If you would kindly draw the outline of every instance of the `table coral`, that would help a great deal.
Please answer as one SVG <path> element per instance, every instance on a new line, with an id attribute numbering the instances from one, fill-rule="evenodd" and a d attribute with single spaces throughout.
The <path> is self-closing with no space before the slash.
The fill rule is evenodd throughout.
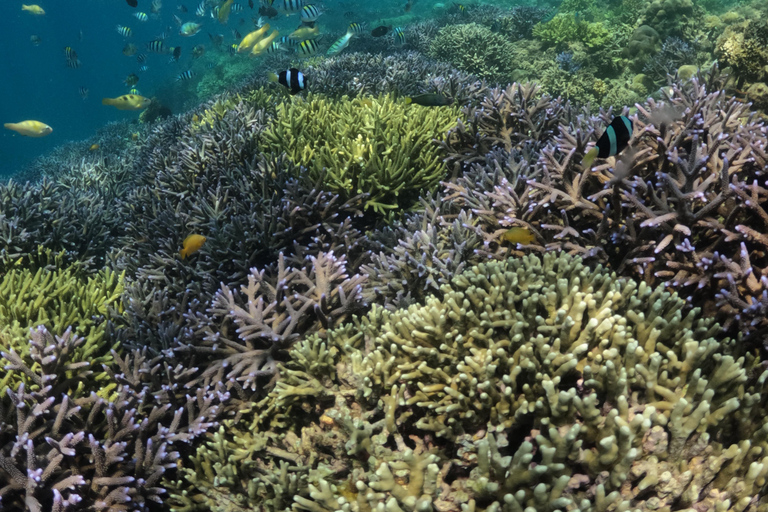
<path id="1" fill-rule="evenodd" d="M 376 307 L 359 321 L 329 332 L 327 338 L 308 337 L 292 348 L 290 361 L 281 366 L 279 385 L 255 408 L 253 425 L 230 422 L 193 457 L 171 499 L 175 511 L 291 510 L 312 512 L 386 510 L 489 510 L 642 510 L 683 506 L 695 509 L 742 510 L 748 503 L 757 511 L 768 510 L 763 482 L 768 472 L 768 424 L 765 398 L 768 374 L 753 355 L 739 356 L 732 341 L 714 339 L 720 329 L 696 309 L 684 314 L 684 301 L 669 292 L 585 266 L 578 257 L 549 254 L 476 265 L 441 288 L 443 295 L 392 313 Z"/>

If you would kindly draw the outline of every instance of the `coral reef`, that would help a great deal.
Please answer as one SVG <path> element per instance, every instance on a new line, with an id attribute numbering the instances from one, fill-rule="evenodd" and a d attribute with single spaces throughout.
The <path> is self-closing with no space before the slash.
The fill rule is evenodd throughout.
<path id="1" fill-rule="evenodd" d="M 681 506 L 712 511 L 721 502 L 727 510 L 768 507 L 763 485 L 768 437 L 765 396 L 768 374 L 753 355 L 735 356 L 732 342 L 716 340 L 717 326 L 698 317 L 697 310 L 684 314 L 685 302 L 673 294 L 584 266 L 579 257 L 549 254 L 476 265 L 440 288 L 443 295 L 392 313 L 377 307 L 357 322 L 328 332 L 325 338 L 310 336 L 293 345 L 290 360 L 281 366 L 278 386 L 253 409 L 253 423 L 228 421 L 192 458 L 170 497 L 174 510 L 246 511 L 421 510 L 643 510 Z"/>
<path id="2" fill-rule="evenodd" d="M 660 33 L 662 37 L 675 36 L 684 36 L 683 29 L 684 24 L 695 18 L 697 14 L 692 0 L 654 0 L 647 4 L 641 24 L 650 26 Z"/>
<path id="3" fill-rule="evenodd" d="M 668 37 L 663 43 L 660 51 L 649 59 L 646 63 L 643 69 L 643 73 L 652 78 L 658 80 L 666 80 L 667 75 L 674 75 L 681 66 L 686 65 L 691 65 L 696 63 L 696 51 L 690 44 L 676 37 Z"/>
<path id="4" fill-rule="evenodd" d="M 723 82 L 713 70 L 702 84 L 697 77 L 683 85 L 676 84 L 664 102 L 649 100 L 638 107 L 633 141 L 624 154 L 592 169 L 583 169 L 578 163 L 590 140 L 602 131 L 596 125 L 610 122 L 612 116 L 604 111 L 599 118 L 574 117 L 569 107 L 517 85 L 490 93 L 480 108 L 466 109 L 467 124 L 462 123 L 447 138 L 448 161 L 458 174 L 473 163 L 486 162 L 490 176 L 456 184 L 454 204 L 475 212 L 489 212 L 484 228 L 488 253 L 494 254 L 500 221 L 531 227 L 543 236 L 528 250 L 565 250 L 605 262 L 622 274 L 653 284 L 664 283 L 723 322 L 726 329 L 757 342 L 768 329 L 764 314 L 768 309 L 768 292 L 761 255 L 765 250 L 765 191 L 756 180 L 768 162 L 765 127 L 745 105 L 722 91 Z M 511 191 L 495 169 L 506 167 L 486 158 L 491 148 L 520 149 L 523 142 L 535 153 L 530 162 L 535 166 L 523 189 Z M 481 183 L 489 183 L 488 188 L 477 188 Z"/>
<path id="5" fill-rule="evenodd" d="M 113 362 L 103 370 L 110 376 L 103 384 L 102 394 L 110 393 L 109 398 L 95 394 L 76 398 L 66 392 L 91 377 L 90 363 L 75 356 L 83 347 L 84 340 L 69 330 L 56 337 L 41 326 L 30 332 L 29 345 L 24 356 L 14 351 L 2 352 L 6 369 L 12 381 L 26 380 L 31 384 L 21 384 L 17 390 L 5 388 L 0 398 L 0 507 L 4 510 L 54 511 L 107 510 L 146 510 L 163 503 L 167 496 L 160 479 L 175 473 L 180 454 L 178 449 L 217 425 L 219 403 L 227 398 L 224 393 L 200 387 L 192 394 L 185 394 L 183 383 L 187 370 L 148 359 L 138 351 L 122 358 L 113 352 Z"/>
<path id="6" fill-rule="evenodd" d="M 433 189 L 445 175 L 445 169 L 440 161 L 438 145 L 432 141 L 441 139 L 456 122 L 458 111 L 455 107 L 428 108 L 396 102 L 391 96 L 347 98 L 335 101 L 309 96 L 306 101 L 281 103 L 274 119 L 261 134 L 261 143 L 264 150 L 278 153 L 284 151 L 294 164 L 304 166 L 313 180 L 321 180 L 326 189 L 342 195 L 346 199 L 358 194 L 365 194 L 364 207 L 382 213 L 391 210 L 407 208 L 417 200 L 420 191 Z"/>
<path id="7" fill-rule="evenodd" d="M 461 70 L 491 82 L 507 82 L 515 63 L 511 58 L 512 49 L 510 43 L 501 35 L 493 32 L 489 28 L 473 23 L 448 26 L 441 29 L 433 40 L 429 50 L 430 56 L 449 62 Z"/>
<path id="8" fill-rule="evenodd" d="M 766 66 L 768 66 L 768 51 L 765 47 L 768 43 L 768 22 L 761 20 L 752 20 L 743 24 L 728 26 L 717 40 L 715 52 L 722 66 L 731 67 L 733 72 L 741 82 L 746 81 L 763 81 L 767 78 Z"/>
<path id="9" fill-rule="evenodd" d="M 27 267 L 13 268 L 0 278 L 0 350 L 6 352 L 13 351 L 21 357 L 28 356 L 28 335 L 31 328 L 43 326 L 53 335 L 62 336 L 69 330 L 82 339 L 68 356 L 68 361 L 75 365 L 84 361 L 97 366 L 113 361 L 109 350 L 115 348 L 107 338 L 107 321 L 123 313 L 120 298 L 123 291 L 123 277 L 106 268 L 93 275 L 88 275 L 80 264 L 63 266 L 64 254 L 54 255 L 48 250 L 40 249 L 37 263 L 48 263 L 33 270 Z M 89 381 L 71 381 L 73 388 L 61 391 L 67 391 L 72 399 L 97 391 L 107 374 L 97 372 Z M 8 372 L 0 380 L 0 392 L 9 386 L 15 390 L 22 381 L 31 384 L 27 374 Z M 6 360 L 0 357 L 0 368 L 7 364 Z"/>

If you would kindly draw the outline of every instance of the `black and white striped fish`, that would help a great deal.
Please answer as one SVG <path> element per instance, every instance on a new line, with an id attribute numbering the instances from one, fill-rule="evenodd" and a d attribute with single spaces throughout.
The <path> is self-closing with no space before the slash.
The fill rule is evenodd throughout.
<path id="1" fill-rule="evenodd" d="M 188 80 L 192 78 L 197 75 L 192 70 L 188 70 L 183 72 L 176 77 L 176 81 L 184 81 Z"/>
<path id="2" fill-rule="evenodd" d="M 164 53 L 165 49 L 163 41 L 161 39 L 156 39 L 147 43 L 147 48 L 150 52 L 157 53 Z"/>
<path id="3" fill-rule="evenodd" d="M 291 95 L 294 95 L 303 90 L 306 85 L 306 81 L 302 72 L 295 68 L 291 68 L 287 70 L 282 71 L 278 74 L 273 73 L 269 73 L 268 76 L 269 81 L 273 82 L 277 82 L 289 89 Z"/>
<path id="4" fill-rule="evenodd" d="M 132 33 L 132 30 L 128 27 L 120 25 L 117 25 L 116 28 L 117 32 L 124 37 L 131 37 Z"/>
<path id="5" fill-rule="evenodd" d="M 196 16 L 200 17 L 204 17 L 206 12 L 206 0 L 201 0 L 201 1 L 197 8 L 195 12 Z"/>

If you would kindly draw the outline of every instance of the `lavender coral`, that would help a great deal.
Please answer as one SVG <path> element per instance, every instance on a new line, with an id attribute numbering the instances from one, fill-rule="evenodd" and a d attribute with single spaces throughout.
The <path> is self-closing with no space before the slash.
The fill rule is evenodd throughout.
<path id="1" fill-rule="evenodd" d="M 640 107 L 635 121 L 635 137 L 624 155 L 594 169 L 582 169 L 578 162 L 590 139 L 602 130 L 596 127 L 597 118 L 569 117 L 572 129 L 565 129 L 567 108 L 555 100 L 531 97 L 526 104 L 543 106 L 539 109 L 522 108 L 520 85 L 492 93 L 485 108 L 467 113 L 476 129 L 458 128 L 448 139 L 449 159 L 460 165 L 484 160 L 485 143 L 512 149 L 517 131 L 508 128 L 519 119 L 532 119 L 526 124 L 533 140 L 541 140 L 535 165 L 538 179 L 528 182 L 524 193 L 513 193 L 495 178 L 497 201 L 481 197 L 468 186 L 458 192 L 473 211 L 495 212 L 485 229 L 490 233 L 498 232 L 500 221 L 529 225 L 545 236 L 536 243 L 537 250 L 560 248 L 607 262 L 620 273 L 651 283 L 663 283 L 690 296 L 692 305 L 700 306 L 722 320 L 727 328 L 754 337 L 765 331 L 766 290 L 757 276 L 764 276 L 759 257 L 766 248 L 761 232 L 765 230 L 764 193 L 756 181 L 767 163 L 765 126 L 743 104 L 726 96 L 715 73 L 705 85 L 696 78 L 685 85 L 675 85 L 671 97 L 660 103 L 650 100 Z M 604 112 L 601 124 L 610 122 L 611 116 Z M 553 130 L 541 131 L 541 122 Z"/>

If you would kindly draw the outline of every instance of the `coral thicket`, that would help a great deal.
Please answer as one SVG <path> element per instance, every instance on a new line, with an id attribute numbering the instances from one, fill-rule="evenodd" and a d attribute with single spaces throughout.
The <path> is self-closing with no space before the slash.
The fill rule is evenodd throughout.
<path id="1" fill-rule="evenodd" d="M 729 340 L 716 341 L 717 326 L 694 310 L 685 313 L 685 303 L 674 294 L 585 266 L 578 257 L 549 254 L 476 265 L 442 287 L 442 298 L 429 297 L 422 303 L 392 313 L 377 307 L 356 322 L 297 342 L 274 390 L 253 409 L 253 422 L 229 422 L 197 452 L 172 498 L 175 510 L 284 510 L 320 512 L 338 510 L 540 510 L 639 510 L 679 506 L 716 510 L 716 503 L 755 504 L 758 511 L 768 507 L 759 495 L 767 471 L 768 427 L 765 394 L 768 376 L 754 356 L 737 357 Z"/>

